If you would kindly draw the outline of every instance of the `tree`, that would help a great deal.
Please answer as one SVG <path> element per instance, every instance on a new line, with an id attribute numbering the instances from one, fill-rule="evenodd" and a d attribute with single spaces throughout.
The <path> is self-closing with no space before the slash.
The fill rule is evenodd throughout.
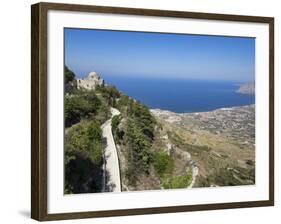
<path id="1" fill-rule="evenodd" d="M 142 132 L 138 125 L 136 125 L 135 121 L 131 119 L 127 122 L 128 124 L 126 134 L 127 139 L 128 143 L 129 156 L 128 157 L 128 165 L 127 176 L 129 180 L 133 185 L 137 179 L 139 174 L 142 173 L 148 174 L 149 172 L 149 166 L 151 159 L 151 153 L 150 149 L 151 145 Z"/>
<path id="2" fill-rule="evenodd" d="M 75 74 L 69 69 L 68 68 L 66 65 L 64 68 L 64 86 L 65 94 L 73 94 L 77 88 L 77 83 L 75 78 Z"/>
<path id="3" fill-rule="evenodd" d="M 166 153 L 162 151 L 154 154 L 154 166 L 156 171 L 160 177 L 162 177 L 166 174 L 170 174 L 173 170 L 174 166 L 174 163 L 171 157 Z"/>
<path id="4" fill-rule="evenodd" d="M 74 81 L 75 77 L 75 74 L 66 66 L 64 66 L 64 83 L 66 84 L 70 82 Z"/>
<path id="5" fill-rule="evenodd" d="M 65 96 L 65 103 L 64 101 L 65 107 L 65 111 L 64 109 L 65 117 L 65 126 L 68 127 L 78 122 L 83 118 L 86 118 L 91 115 L 95 115 L 99 109 L 101 105 L 101 101 L 99 99 L 93 91 L 89 91 L 91 92 L 78 92 L 78 94 L 70 96 Z"/>
<path id="6" fill-rule="evenodd" d="M 65 193 L 73 193 L 94 192 L 101 191 L 101 186 L 102 164 L 103 160 L 102 153 L 102 131 L 99 124 L 96 122 L 82 122 L 76 126 L 71 128 L 66 136 L 65 142 Z"/>

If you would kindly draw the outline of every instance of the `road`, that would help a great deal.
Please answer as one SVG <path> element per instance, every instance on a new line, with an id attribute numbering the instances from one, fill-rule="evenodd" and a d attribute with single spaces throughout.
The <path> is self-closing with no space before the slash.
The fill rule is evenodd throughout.
<path id="1" fill-rule="evenodd" d="M 192 179 L 191 183 L 188 187 L 188 188 L 192 188 L 194 186 L 196 179 L 197 176 L 199 171 L 198 167 L 194 165 L 192 165 Z"/>
<path id="2" fill-rule="evenodd" d="M 119 167 L 119 163 L 117 151 L 112 133 L 112 119 L 115 115 L 119 115 L 120 113 L 117 109 L 113 108 L 111 108 L 111 113 L 112 115 L 110 119 L 108 120 L 101 126 L 102 130 L 103 139 L 105 140 L 106 144 L 104 151 L 104 157 L 105 163 L 104 161 L 103 187 L 102 191 L 119 192 L 121 192 L 120 172 Z"/>

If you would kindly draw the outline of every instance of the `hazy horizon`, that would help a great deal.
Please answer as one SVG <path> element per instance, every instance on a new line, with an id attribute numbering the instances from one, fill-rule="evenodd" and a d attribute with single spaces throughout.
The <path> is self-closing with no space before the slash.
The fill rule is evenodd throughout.
<path id="1" fill-rule="evenodd" d="M 156 79 L 182 79 L 186 80 L 231 81 L 240 83 L 255 81 L 255 38 L 193 35 L 183 34 L 167 34 L 121 31 L 114 31 L 65 28 L 65 64 L 79 77 L 85 77 L 89 72 L 94 71 L 102 75 L 105 79 L 112 76 L 117 77 L 134 77 Z"/>

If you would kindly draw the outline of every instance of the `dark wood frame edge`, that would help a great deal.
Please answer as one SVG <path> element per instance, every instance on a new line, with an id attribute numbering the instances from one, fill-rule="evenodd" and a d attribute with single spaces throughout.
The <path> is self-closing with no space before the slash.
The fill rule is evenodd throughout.
<path id="1" fill-rule="evenodd" d="M 195 12 L 171 11 L 131 8 L 110 7 L 72 4 L 44 3 L 35 4 L 31 6 L 31 94 L 31 218 L 39 221 L 69 219 L 133 215 L 150 214 L 209 210 L 268 206 L 274 206 L 274 18 L 269 17 L 246 16 L 218 14 Z M 269 100 L 270 104 L 269 111 L 270 116 L 269 139 L 269 200 L 261 201 L 257 201 L 195 205 L 182 206 L 160 207 L 121 210 L 95 211 L 70 213 L 48 214 L 47 207 L 47 14 L 48 10 L 64 10 L 69 11 L 92 12 L 123 14 L 150 16 L 156 16 L 218 20 L 265 23 L 269 23 L 269 67 L 270 81 L 269 85 L 270 93 Z"/>
<path id="2" fill-rule="evenodd" d="M 32 57 L 31 66 L 31 217 L 37 220 L 42 220 L 47 214 L 47 10 L 40 4 L 36 4 L 31 6 L 31 59 Z"/>

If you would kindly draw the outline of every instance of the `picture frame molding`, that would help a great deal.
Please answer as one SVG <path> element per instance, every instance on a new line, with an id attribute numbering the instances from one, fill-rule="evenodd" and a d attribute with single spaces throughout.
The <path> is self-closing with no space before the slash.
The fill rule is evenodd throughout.
<path id="1" fill-rule="evenodd" d="M 49 3 L 36 3 L 31 6 L 31 218 L 35 219 L 39 221 L 101 217 L 150 214 L 178 212 L 197 211 L 249 207 L 274 206 L 274 17 L 268 17 L 218 14 L 197 12 L 172 11 L 149 9 L 98 6 L 71 4 Z M 47 138 L 47 127 L 48 121 L 47 116 L 48 102 L 47 95 L 48 91 L 47 84 L 47 42 L 48 38 L 47 27 L 48 26 L 47 15 L 49 10 L 57 10 L 68 11 L 106 13 L 131 15 L 152 16 L 176 18 L 189 18 L 211 20 L 236 21 L 243 22 L 265 23 L 269 25 L 269 104 L 269 200 L 259 201 L 249 201 L 224 203 L 178 206 L 144 208 L 115 210 L 66 213 L 48 214 L 47 169 Z"/>

